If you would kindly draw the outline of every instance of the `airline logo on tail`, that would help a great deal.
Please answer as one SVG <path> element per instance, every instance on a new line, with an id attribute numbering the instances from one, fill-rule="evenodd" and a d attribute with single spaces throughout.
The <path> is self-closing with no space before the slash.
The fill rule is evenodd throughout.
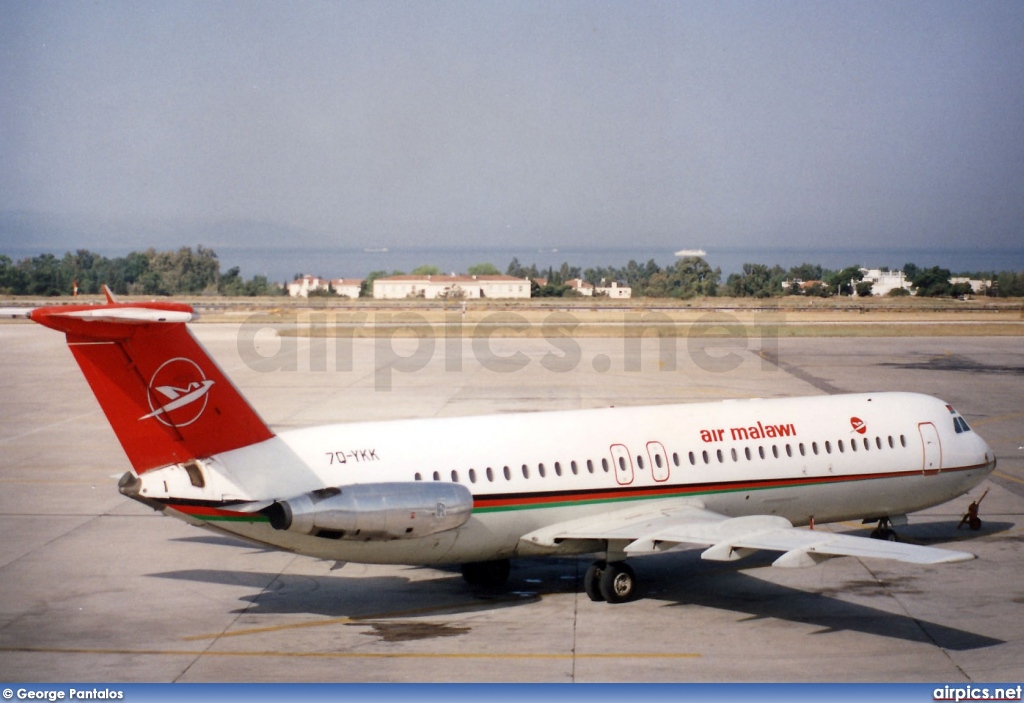
<path id="1" fill-rule="evenodd" d="M 194 423 L 201 417 L 207 406 L 209 399 L 207 394 L 215 381 L 207 379 L 200 366 L 192 360 L 182 357 L 177 357 L 164 362 L 156 371 L 148 385 L 147 392 L 151 412 L 139 418 L 139 421 L 154 418 L 168 426 L 182 427 Z"/>

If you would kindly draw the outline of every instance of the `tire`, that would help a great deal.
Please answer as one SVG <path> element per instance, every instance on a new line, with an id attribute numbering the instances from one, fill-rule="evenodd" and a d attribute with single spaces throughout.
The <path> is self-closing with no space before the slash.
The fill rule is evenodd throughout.
<path id="1" fill-rule="evenodd" d="M 976 516 L 969 518 L 968 524 L 970 529 L 975 531 L 980 530 L 982 525 L 982 521 Z"/>
<path id="2" fill-rule="evenodd" d="M 602 561 L 594 561 L 588 568 L 584 577 L 584 591 L 590 600 L 596 602 L 603 602 L 605 599 L 601 592 L 600 584 L 603 573 L 607 566 L 606 562 Z"/>
<path id="3" fill-rule="evenodd" d="M 600 579 L 600 592 L 606 602 L 613 603 L 620 603 L 628 601 L 634 596 L 636 582 L 634 573 L 631 567 L 624 562 L 614 562 L 607 565 Z"/>

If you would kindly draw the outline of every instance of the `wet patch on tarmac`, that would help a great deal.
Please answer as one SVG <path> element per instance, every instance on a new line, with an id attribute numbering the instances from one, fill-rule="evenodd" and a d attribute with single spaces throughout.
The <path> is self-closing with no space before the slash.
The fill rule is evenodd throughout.
<path id="1" fill-rule="evenodd" d="M 453 626 L 442 623 L 416 622 L 359 622 L 346 624 L 351 627 L 369 627 L 373 630 L 361 634 L 378 637 L 381 642 L 400 642 L 460 636 L 472 631 L 470 627 Z"/>
<path id="2" fill-rule="evenodd" d="M 910 577 L 899 577 L 880 580 L 865 579 L 846 582 L 833 588 L 824 589 L 819 592 L 822 596 L 831 597 L 842 595 L 875 596 L 885 596 L 897 594 L 902 595 L 912 595 L 924 593 L 921 589 L 911 586 L 917 579 Z"/>
<path id="3" fill-rule="evenodd" d="M 1024 375 L 1024 367 L 1015 366 L 987 365 L 964 356 L 955 355 L 931 357 L 923 361 L 909 362 L 886 362 L 879 364 L 881 366 L 906 370 L 946 371 L 970 373 L 978 373 L 1012 375 Z"/>

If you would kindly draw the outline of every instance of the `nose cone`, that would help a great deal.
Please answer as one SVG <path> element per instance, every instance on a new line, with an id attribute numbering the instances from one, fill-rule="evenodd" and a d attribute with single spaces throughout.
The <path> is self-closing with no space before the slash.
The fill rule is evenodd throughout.
<path id="1" fill-rule="evenodd" d="M 980 449 L 979 463 L 984 463 L 986 466 L 986 472 L 991 473 L 996 467 L 997 460 L 994 452 L 985 440 L 979 437 Z"/>

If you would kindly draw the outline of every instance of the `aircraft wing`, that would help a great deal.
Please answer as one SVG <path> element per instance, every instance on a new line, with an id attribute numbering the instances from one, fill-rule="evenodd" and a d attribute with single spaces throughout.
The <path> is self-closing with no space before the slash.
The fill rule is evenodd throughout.
<path id="1" fill-rule="evenodd" d="M 524 536 L 524 540 L 539 546 L 554 546 L 568 540 L 607 540 L 621 545 L 624 553 L 632 555 L 661 551 L 680 545 L 706 548 L 701 558 L 719 561 L 733 561 L 757 550 L 784 552 L 772 565 L 780 567 L 799 567 L 813 565 L 833 556 L 847 556 L 889 559 L 920 564 L 932 564 L 972 560 L 975 556 L 968 553 L 836 533 L 821 529 L 814 530 L 795 527 L 781 516 L 757 515 L 732 518 L 706 509 L 697 502 L 666 500 L 637 505 L 626 509 L 549 526 Z"/>

